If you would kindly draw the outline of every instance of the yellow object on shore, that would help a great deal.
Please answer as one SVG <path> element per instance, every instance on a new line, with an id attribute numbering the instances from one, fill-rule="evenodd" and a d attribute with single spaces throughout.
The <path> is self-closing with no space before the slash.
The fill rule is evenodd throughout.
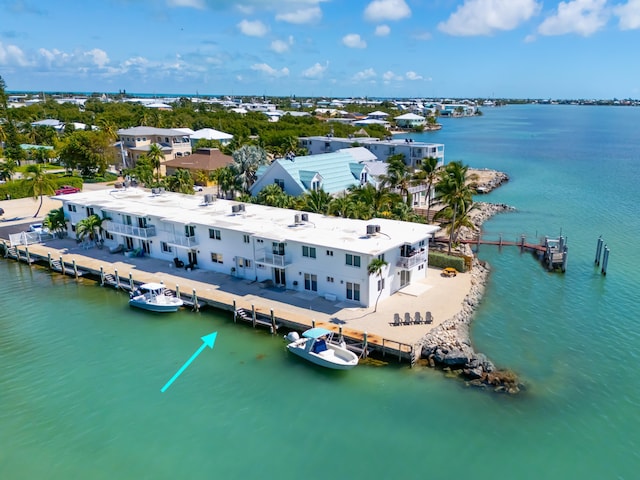
<path id="1" fill-rule="evenodd" d="M 451 277 L 455 277 L 458 273 L 458 272 L 455 268 L 449 267 L 443 269 L 442 274 L 444 276 Z"/>

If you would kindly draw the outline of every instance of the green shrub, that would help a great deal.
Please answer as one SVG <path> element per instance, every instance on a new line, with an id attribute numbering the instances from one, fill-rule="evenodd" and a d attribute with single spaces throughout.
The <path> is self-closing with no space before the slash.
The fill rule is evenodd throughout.
<path id="1" fill-rule="evenodd" d="M 13 199 L 24 198 L 29 197 L 27 183 L 21 180 L 15 180 L 0 184 L 0 200 L 6 200 L 8 194 L 12 200 Z M 83 185 L 83 181 L 82 178 L 73 176 L 62 176 L 52 175 L 55 187 L 57 189 L 64 185 L 68 185 L 82 189 Z"/>
<path id="2" fill-rule="evenodd" d="M 441 268 L 445 268 L 450 267 L 455 268 L 459 272 L 466 272 L 465 262 L 464 258 L 453 256 L 447 255 L 446 253 L 430 251 L 428 261 L 431 267 Z"/>

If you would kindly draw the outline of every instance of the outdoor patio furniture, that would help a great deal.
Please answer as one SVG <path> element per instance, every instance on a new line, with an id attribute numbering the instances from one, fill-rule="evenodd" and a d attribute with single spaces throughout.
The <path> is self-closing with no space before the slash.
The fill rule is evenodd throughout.
<path id="1" fill-rule="evenodd" d="M 404 325 L 409 325 L 412 323 L 412 319 L 410 313 L 408 312 L 407 311 L 404 315 Z"/>
<path id="2" fill-rule="evenodd" d="M 423 323 L 423 320 L 420 312 L 416 311 L 414 317 L 414 322 L 415 324 L 419 324 Z"/>
<path id="3" fill-rule="evenodd" d="M 390 324 L 393 326 L 399 326 L 401 323 L 401 318 L 399 313 L 394 313 L 394 319 L 392 323 Z"/>
<path id="4" fill-rule="evenodd" d="M 427 311 L 425 317 L 425 323 L 429 324 L 433 322 L 433 317 L 431 312 L 429 311 Z"/>

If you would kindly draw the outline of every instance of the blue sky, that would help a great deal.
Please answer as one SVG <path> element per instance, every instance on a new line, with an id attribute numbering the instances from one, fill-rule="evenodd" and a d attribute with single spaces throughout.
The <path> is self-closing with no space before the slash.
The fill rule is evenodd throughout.
<path id="1" fill-rule="evenodd" d="M 417 97 L 626 98 L 640 98 L 640 64 L 637 51 L 640 41 L 640 0 L 567 0 L 562 2 L 533 0 L 7 0 L 0 0 L 0 72 L 10 90 L 117 92 L 211 94 L 350 97 Z"/>

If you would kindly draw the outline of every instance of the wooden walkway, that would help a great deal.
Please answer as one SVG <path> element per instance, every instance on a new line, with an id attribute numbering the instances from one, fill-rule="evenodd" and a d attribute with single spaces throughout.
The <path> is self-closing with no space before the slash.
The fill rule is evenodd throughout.
<path id="1" fill-rule="evenodd" d="M 216 285 L 200 282 L 186 277 L 148 272 L 135 267 L 135 276 L 132 272 L 132 266 L 122 262 L 111 262 L 76 253 L 71 254 L 45 245 L 35 244 L 27 246 L 9 247 L 8 243 L 0 239 L 1 250 L 6 257 L 31 264 L 36 263 L 58 272 L 73 276 L 93 279 L 103 284 L 128 291 L 143 283 L 162 282 L 168 286 L 175 285 L 174 293 L 195 310 L 205 307 L 210 307 L 231 313 L 235 321 L 240 320 L 256 327 L 268 327 L 272 334 L 276 334 L 279 328 L 301 331 L 317 326 L 326 328 L 343 337 L 349 346 L 355 351 L 361 352 L 364 358 L 370 352 L 382 357 L 389 356 L 414 365 L 420 357 L 419 346 L 409 344 L 326 322 L 314 321 L 305 309 L 283 304 L 241 293 L 237 294 L 219 289 Z"/>

